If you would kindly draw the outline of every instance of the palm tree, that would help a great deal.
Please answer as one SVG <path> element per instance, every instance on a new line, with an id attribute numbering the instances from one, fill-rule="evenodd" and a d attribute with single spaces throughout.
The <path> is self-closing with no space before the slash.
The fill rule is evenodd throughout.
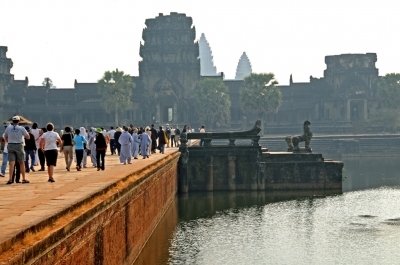
<path id="1" fill-rule="evenodd" d="M 124 111 L 130 108 L 132 104 L 131 99 L 133 89 L 136 85 L 133 81 L 131 76 L 125 75 L 123 71 L 119 71 L 116 68 L 116 71 L 106 71 L 103 76 L 98 82 L 98 91 L 102 98 L 101 104 L 107 113 L 114 111 L 115 115 L 115 122 L 118 126 L 118 111 Z"/>
<path id="2" fill-rule="evenodd" d="M 222 125 L 230 125 L 230 109 L 231 105 L 228 88 L 221 79 L 209 78 L 205 78 L 199 82 L 197 88 L 195 92 L 196 111 L 198 115 L 200 122 L 209 122 L 211 129 L 215 123 L 218 122 Z"/>
<path id="3" fill-rule="evenodd" d="M 282 95 L 279 88 L 275 86 L 279 83 L 276 81 L 273 73 L 253 73 L 249 76 L 245 77 L 244 82 L 244 86 L 240 90 L 240 101 L 243 112 L 248 113 L 252 113 L 256 114 L 258 118 L 262 121 L 261 125 L 262 129 L 262 135 L 264 132 L 264 126 L 263 119 L 265 114 L 270 113 L 276 113 L 279 108 L 281 104 Z"/>

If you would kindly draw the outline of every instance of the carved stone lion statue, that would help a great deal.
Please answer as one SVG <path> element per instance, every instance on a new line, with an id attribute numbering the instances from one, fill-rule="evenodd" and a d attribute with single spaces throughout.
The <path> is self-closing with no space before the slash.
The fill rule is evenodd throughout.
<path id="1" fill-rule="evenodd" d="M 306 120 L 303 125 L 303 135 L 297 136 L 291 137 L 293 136 L 287 136 L 285 139 L 288 145 L 288 151 L 299 151 L 303 150 L 307 152 L 311 152 L 312 151 L 310 145 L 311 139 L 313 135 L 309 127 L 309 125 L 311 125 L 310 121 Z M 300 150 L 299 143 L 304 141 L 305 143 L 305 148 Z"/>

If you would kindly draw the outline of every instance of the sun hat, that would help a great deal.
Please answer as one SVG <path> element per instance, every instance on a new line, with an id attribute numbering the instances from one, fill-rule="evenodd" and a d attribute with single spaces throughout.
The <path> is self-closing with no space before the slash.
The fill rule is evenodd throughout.
<path id="1" fill-rule="evenodd" d="M 102 133 L 102 129 L 101 128 L 97 128 L 96 131 L 98 133 Z"/>

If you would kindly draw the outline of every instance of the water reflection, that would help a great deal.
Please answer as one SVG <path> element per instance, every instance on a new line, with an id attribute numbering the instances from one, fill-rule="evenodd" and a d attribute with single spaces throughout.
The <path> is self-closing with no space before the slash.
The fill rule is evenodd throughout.
<path id="1" fill-rule="evenodd" d="M 179 195 L 157 227 L 135 264 L 397 264 L 400 259 L 399 245 L 400 227 L 400 190 L 399 186 L 387 187 L 400 184 L 400 165 L 395 158 L 374 158 L 343 158 L 345 165 L 347 178 L 343 184 L 343 195 L 340 190 L 329 193 L 308 191 L 298 192 L 232 192 L 194 193 Z"/>

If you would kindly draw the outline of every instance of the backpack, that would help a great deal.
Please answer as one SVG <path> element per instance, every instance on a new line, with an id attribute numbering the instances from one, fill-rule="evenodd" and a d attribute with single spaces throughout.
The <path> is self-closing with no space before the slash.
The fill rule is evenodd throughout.
<path id="1" fill-rule="evenodd" d="M 180 131 L 177 127 L 177 129 L 175 129 L 175 133 L 176 135 L 180 135 Z"/>
<path id="2" fill-rule="evenodd" d="M 171 134 L 171 132 L 170 128 L 167 128 L 166 131 L 167 134 Z"/>

